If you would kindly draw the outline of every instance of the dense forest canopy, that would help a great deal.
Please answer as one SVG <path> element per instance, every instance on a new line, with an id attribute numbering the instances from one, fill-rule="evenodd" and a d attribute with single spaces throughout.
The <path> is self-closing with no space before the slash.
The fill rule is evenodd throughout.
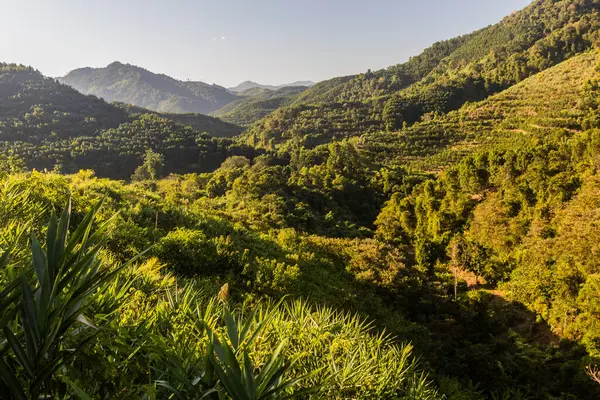
<path id="1" fill-rule="evenodd" d="M 493 399 L 600 399 L 600 199 L 600 51 L 597 47 L 600 2 L 593 0 L 539 0 L 493 26 L 434 45 L 407 62 L 378 71 L 321 82 L 311 87 L 245 88 L 214 117 L 193 113 L 166 113 L 84 95 L 23 65 L 0 65 L 0 399 L 64 398 L 209 399 L 356 398 L 476 400 Z M 141 70 L 137 78 L 156 79 Z M 115 65 L 125 75 L 131 66 Z"/>
<path id="2" fill-rule="evenodd" d="M 581 0 L 565 1 L 543 0 L 533 3 L 523 10 L 512 14 L 499 23 L 467 35 L 435 44 L 421 54 L 412 58 L 408 62 L 377 71 L 321 82 L 306 91 L 291 105 L 278 110 L 254 125 L 246 134 L 249 143 L 268 148 L 284 145 L 291 140 L 303 141 L 306 134 L 319 134 L 325 141 L 385 130 L 395 132 L 413 124 L 459 108 L 467 102 L 480 101 L 573 56 L 587 51 L 597 43 L 600 5 L 596 0 Z"/>
<path id="3" fill-rule="evenodd" d="M 103 68 L 82 68 L 71 71 L 66 76 L 59 78 L 60 82 L 72 87 L 82 93 L 97 96 L 109 102 L 120 102 L 162 113 L 182 114 L 189 113 L 214 114 L 229 122 L 240 125 L 248 125 L 257 121 L 276 109 L 293 101 L 296 95 L 315 83 L 308 81 L 301 81 L 277 86 L 263 85 L 248 81 L 229 89 L 216 85 L 210 85 L 203 82 L 181 81 L 162 74 L 157 74 L 133 65 L 114 62 Z"/>
<path id="4" fill-rule="evenodd" d="M 157 114 L 141 108 L 122 104 L 109 104 L 97 97 L 84 95 L 28 67 L 2 64 L 0 72 L 0 146 L 3 152 L 21 158 L 29 168 L 75 172 L 81 169 L 93 169 L 103 176 L 119 179 L 129 178 L 140 161 L 146 149 L 151 148 L 166 156 L 165 173 L 176 172 L 207 172 L 215 169 L 230 155 L 254 156 L 256 151 L 226 138 L 238 135 L 243 128 L 200 114 Z"/>
<path id="5" fill-rule="evenodd" d="M 240 99 L 230 103 L 222 107 L 212 114 L 228 122 L 244 126 L 248 126 L 279 108 L 292 103 L 308 87 L 302 86 L 288 86 L 272 90 L 257 87 L 238 92 Z"/>

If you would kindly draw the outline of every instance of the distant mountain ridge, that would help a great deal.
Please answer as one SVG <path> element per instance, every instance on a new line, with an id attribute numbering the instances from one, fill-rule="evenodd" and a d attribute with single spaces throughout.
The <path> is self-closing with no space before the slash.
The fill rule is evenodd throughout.
<path id="1" fill-rule="evenodd" d="M 154 73 L 141 67 L 116 61 L 103 68 L 84 67 L 73 70 L 63 77 L 57 78 L 60 82 L 69 86 L 86 95 L 94 95 L 107 101 L 124 103 L 162 113 L 175 113 L 182 114 L 186 113 L 209 114 L 217 112 L 224 107 L 233 103 L 239 104 L 251 97 L 253 91 L 263 97 L 282 96 L 288 94 L 280 91 L 285 88 L 291 88 L 295 94 L 301 89 L 312 87 L 315 83 L 311 81 L 300 81 L 277 86 L 263 85 L 250 81 L 246 81 L 235 87 L 229 89 L 215 84 L 211 85 L 200 81 L 180 81 L 164 74 Z M 270 105 L 263 110 L 258 104 L 258 113 L 254 113 L 245 119 L 252 122 L 262 117 L 272 110 L 274 106 Z"/>
<path id="2" fill-rule="evenodd" d="M 198 113 L 207 114 L 217 110 L 227 104 L 239 98 L 222 86 L 208 84 L 197 81 L 180 81 L 163 74 L 156 74 L 140 67 L 119 62 L 114 62 L 103 68 L 93 68 L 87 67 L 74 70 L 58 80 L 62 83 L 70 86 L 84 94 L 90 94 L 100 97 L 109 102 L 118 101 L 160 112 L 183 113 Z"/>
<path id="3" fill-rule="evenodd" d="M 208 172 L 215 169 L 230 155 L 253 155 L 228 138 L 238 135 L 242 131 L 241 127 L 202 114 L 159 114 L 142 108 L 116 103 L 110 104 L 94 96 L 84 95 L 72 88 L 42 74 L 31 67 L 0 62 L 0 159 L 8 154 L 22 159 L 27 167 L 40 170 L 56 168 L 65 173 L 74 173 L 81 169 L 92 169 L 100 176 L 121 179 L 128 179 L 140 163 L 147 149 L 151 149 L 163 155 L 166 173 Z"/>
<path id="4" fill-rule="evenodd" d="M 305 87 L 309 88 L 315 85 L 315 82 L 311 81 L 298 81 L 286 84 L 278 85 L 267 85 L 261 84 L 251 81 L 245 81 L 236 86 L 228 88 L 229 90 L 237 93 L 256 88 L 272 90 L 273 91 L 286 87 Z"/>

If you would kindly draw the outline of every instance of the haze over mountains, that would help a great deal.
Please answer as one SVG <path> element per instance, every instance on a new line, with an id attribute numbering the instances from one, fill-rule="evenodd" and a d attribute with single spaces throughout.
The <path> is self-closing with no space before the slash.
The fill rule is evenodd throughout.
<path id="1" fill-rule="evenodd" d="M 73 70 L 63 77 L 59 78 L 60 82 L 68 85 L 84 94 L 90 94 L 100 97 L 109 102 L 117 101 L 159 112 L 184 113 L 196 113 L 209 114 L 237 100 L 241 100 L 248 96 L 239 96 L 239 93 L 252 89 L 263 89 L 273 91 L 289 86 L 300 87 L 309 87 L 315 84 L 309 81 L 297 82 L 288 85 L 270 86 L 248 81 L 229 89 L 215 84 L 211 85 L 197 81 L 180 81 L 166 75 L 153 73 L 141 67 L 118 62 L 114 62 L 103 68 L 94 68 L 86 67 Z"/>
<path id="2" fill-rule="evenodd" d="M 161 112 L 199 113 L 208 114 L 233 101 L 238 97 L 223 87 L 216 85 L 210 85 L 202 82 L 180 81 L 162 74 L 156 74 L 137 66 L 115 62 L 104 68 L 81 68 L 73 71 L 58 80 L 68 85 L 85 94 L 92 94 L 102 98 L 109 102 L 118 101 Z"/>

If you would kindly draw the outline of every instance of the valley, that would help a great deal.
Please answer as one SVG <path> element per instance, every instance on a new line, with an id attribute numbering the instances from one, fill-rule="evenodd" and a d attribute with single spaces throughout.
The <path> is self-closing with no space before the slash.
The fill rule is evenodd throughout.
<path id="1" fill-rule="evenodd" d="M 58 79 L 46 77 L 33 66 L 0 64 L 0 399 L 287 399 L 425 399 L 429 400 L 600 399 L 600 245 L 600 0 L 537 0 L 491 26 L 435 44 L 400 65 L 317 82 L 301 81 L 279 86 L 246 81 L 234 88 L 179 80 L 119 61 L 102 68 L 81 67 Z"/>

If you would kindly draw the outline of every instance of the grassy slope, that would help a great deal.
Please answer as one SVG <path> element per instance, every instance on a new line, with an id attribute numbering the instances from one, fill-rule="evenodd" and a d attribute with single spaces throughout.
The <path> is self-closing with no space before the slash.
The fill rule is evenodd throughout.
<path id="1" fill-rule="evenodd" d="M 436 44 L 408 62 L 379 71 L 324 81 L 301 94 L 293 105 L 276 111 L 254 125 L 246 132 L 245 139 L 252 145 L 270 148 L 293 140 L 308 146 L 345 137 L 380 131 L 385 129 L 401 127 L 403 119 L 410 124 L 433 111 L 443 113 L 460 108 L 467 101 L 480 101 L 565 60 L 582 53 L 593 46 L 596 31 L 600 21 L 597 11 L 599 6 L 595 0 L 560 1 L 542 0 L 533 3 L 521 11 L 514 13 L 497 24 L 464 36 Z M 307 134 L 319 136 L 319 140 L 304 140 Z M 386 119 L 386 107 L 391 117 Z M 361 130 L 356 126 L 367 127 Z"/>
<path id="2" fill-rule="evenodd" d="M 481 102 L 467 104 L 460 109 L 418 124 L 395 133 L 378 133 L 366 136 L 364 141 L 367 149 L 377 154 L 380 159 L 393 163 L 407 163 L 421 169 L 437 170 L 482 147 L 492 145 L 512 145 L 516 143 L 525 143 L 553 128 L 561 128 L 578 131 L 581 112 L 577 109 L 587 80 L 600 77 L 597 67 L 600 62 L 600 51 L 591 51 L 563 62 Z"/>

